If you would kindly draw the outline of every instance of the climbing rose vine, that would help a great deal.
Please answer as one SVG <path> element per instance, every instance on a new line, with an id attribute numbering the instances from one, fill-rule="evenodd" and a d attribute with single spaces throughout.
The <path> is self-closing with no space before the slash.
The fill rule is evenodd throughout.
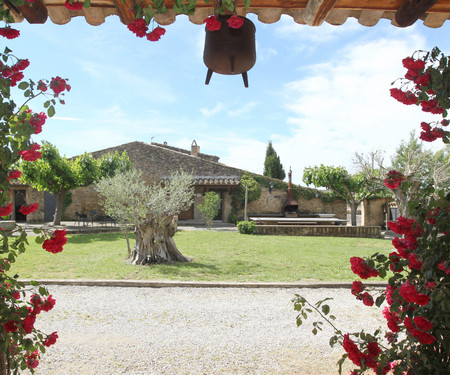
<path id="1" fill-rule="evenodd" d="M 0 143 L 1 147 L 0 172 L 0 217 L 9 217 L 13 211 L 13 205 L 11 201 L 11 183 L 16 183 L 22 173 L 15 168 L 21 160 L 34 161 L 41 158 L 40 145 L 32 141 L 32 136 L 41 132 L 48 117 L 54 116 L 56 103 L 64 104 L 63 95 L 71 89 L 67 80 L 57 76 L 49 80 L 39 80 L 37 84 L 31 80 L 24 80 L 24 71 L 31 63 L 26 59 L 18 59 L 7 46 L 0 56 Z M 10 272 L 11 265 L 15 262 L 18 256 L 26 250 L 27 234 L 21 227 L 15 227 L 18 235 L 13 237 L 2 229 L 2 221 L 0 221 L 0 297 L 3 301 L 0 305 L 0 374 L 16 374 L 26 369 L 32 373 L 39 364 L 39 359 L 48 347 L 56 343 L 58 337 L 57 332 L 46 334 L 35 329 L 35 322 L 41 313 L 50 311 L 54 306 L 56 301 L 49 293 L 47 289 L 32 281 L 29 287 L 18 280 L 18 276 Z M 44 249 L 53 253 L 61 252 L 67 240 L 65 230 L 55 230 L 52 234 L 42 229 L 35 238 L 37 243 L 41 243 Z M 33 112 L 27 104 L 36 97 L 45 97 L 44 106 L 48 112 Z M 30 215 L 38 209 L 38 203 L 29 202 L 20 207 L 19 211 L 24 215 Z M 25 103 L 18 107 L 11 97 L 12 88 L 23 91 Z M 20 32 L 7 26 L 0 29 L 0 35 L 9 39 L 19 36 Z M 4 19 L 9 20 L 4 8 L 1 13 Z"/>
<path id="2" fill-rule="evenodd" d="M 449 143 L 450 132 L 444 129 L 449 125 L 448 112 L 450 105 L 450 58 L 442 53 L 436 46 L 431 52 L 417 51 L 413 55 L 402 60 L 403 66 L 408 70 L 403 78 L 398 79 L 393 84 L 400 87 L 395 87 L 390 90 L 391 96 L 400 102 L 406 105 L 420 105 L 422 111 L 433 114 L 440 115 L 442 119 L 431 122 L 421 122 L 421 128 L 420 139 L 431 142 L 441 138 L 445 143 Z"/>
<path id="3" fill-rule="evenodd" d="M 316 312 L 321 317 L 313 325 L 313 333 L 317 334 L 325 321 L 333 327 L 335 334 L 330 340 L 330 346 L 341 344 L 345 353 L 338 363 L 340 374 L 345 360 L 349 359 L 356 368 L 352 371 L 352 375 L 362 374 L 369 370 L 379 374 L 411 375 L 434 374 L 447 374 L 450 367 L 450 253 L 449 237 L 450 229 L 450 193 L 441 189 L 422 201 L 428 203 L 409 202 L 410 210 L 409 218 L 400 216 L 397 220 L 388 222 L 388 227 L 397 235 L 392 241 L 393 250 L 388 255 L 376 253 L 367 258 L 351 257 L 350 262 L 351 270 L 363 280 L 379 276 L 383 278 L 388 277 L 388 285 L 384 288 L 370 288 L 361 281 L 354 281 L 350 292 L 366 306 L 375 306 L 382 309 L 382 314 L 386 321 L 386 327 L 371 334 L 364 332 L 345 333 L 334 325 L 335 316 L 330 314 L 330 307 L 325 303 L 329 298 L 312 304 L 298 294 L 293 301 L 295 310 L 299 311 L 296 324 L 301 325 L 310 313 Z M 425 111 L 446 117 L 450 104 L 450 80 L 449 59 L 435 47 L 430 53 L 418 52 L 419 58 L 405 58 L 402 63 L 408 70 L 400 88 L 391 88 L 391 95 L 406 105 L 417 104 Z M 422 126 L 421 139 L 428 141 L 442 140 L 448 144 L 448 132 L 442 128 L 448 125 L 449 120 L 445 119 Z M 389 171 L 384 184 L 393 191 L 409 183 L 404 175 L 397 171 Z"/>

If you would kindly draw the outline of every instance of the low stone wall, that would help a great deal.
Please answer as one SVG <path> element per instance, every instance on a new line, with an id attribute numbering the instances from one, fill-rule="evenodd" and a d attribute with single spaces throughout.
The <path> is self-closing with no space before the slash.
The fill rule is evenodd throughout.
<path id="1" fill-rule="evenodd" d="M 257 225 L 255 234 L 268 235 L 282 235 L 305 236 L 317 236 L 340 237 L 351 237 L 374 238 L 381 238 L 381 226 L 353 226 L 331 225 Z"/>

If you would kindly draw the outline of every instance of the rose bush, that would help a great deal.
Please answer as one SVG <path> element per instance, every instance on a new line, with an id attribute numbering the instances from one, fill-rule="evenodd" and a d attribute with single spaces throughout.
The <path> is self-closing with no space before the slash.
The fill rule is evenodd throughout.
<path id="1" fill-rule="evenodd" d="M 371 290 L 360 281 L 355 281 L 350 292 L 367 306 L 375 305 L 381 309 L 388 329 L 380 329 L 372 334 L 364 332 L 344 333 L 334 325 L 329 306 L 320 301 L 313 305 L 299 295 L 293 300 L 295 309 L 299 311 L 297 322 L 299 326 L 312 311 L 318 313 L 322 319 L 314 323 L 313 334 L 317 333 L 323 325 L 323 320 L 331 324 L 336 333 L 330 340 L 330 345 L 341 344 L 345 353 L 339 362 L 339 373 L 343 372 L 342 365 L 347 358 L 357 367 L 352 371 L 353 375 L 365 373 L 368 369 L 378 374 L 392 373 L 396 375 L 448 374 L 450 366 L 450 252 L 449 238 L 450 228 L 450 194 L 444 190 L 438 190 L 418 201 L 410 201 L 408 218 L 400 216 L 396 221 L 387 222 L 389 227 L 397 236 L 391 241 L 394 249 L 388 256 L 377 253 L 366 259 L 356 257 L 350 258 L 351 270 L 363 279 L 388 276 L 388 286 L 383 290 L 375 289 Z M 400 88 L 391 89 L 391 95 L 406 105 L 416 104 L 421 106 L 422 110 L 444 116 L 443 120 L 427 124 L 420 137 L 427 142 L 441 139 L 448 144 L 449 133 L 442 128 L 448 125 L 447 115 L 450 104 L 450 60 L 435 47 L 430 53 L 418 53 L 423 59 L 405 58 L 402 63 L 408 70 Z M 397 171 L 389 171 L 384 184 L 392 190 L 407 188 L 411 185 L 403 174 Z"/>
<path id="2" fill-rule="evenodd" d="M 31 140 L 32 136 L 41 132 L 47 118 L 54 115 L 56 102 L 64 103 L 62 96 L 71 89 L 66 80 L 56 76 L 50 80 L 40 80 L 37 84 L 30 80 L 25 82 L 23 71 L 29 66 L 29 60 L 16 58 L 7 47 L 0 55 L 0 192 L 0 217 L 9 216 L 13 210 L 11 199 L 11 183 L 22 175 L 16 168 L 20 160 L 34 161 L 40 158 L 39 145 Z M 26 250 L 27 234 L 22 228 L 17 227 L 18 236 L 10 237 L 3 231 L 0 220 L 0 297 L 2 301 L 0 305 L 0 374 L 16 373 L 27 368 L 31 373 L 38 366 L 40 356 L 47 348 L 55 343 L 58 337 L 56 332 L 46 334 L 36 329 L 35 324 L 38 315 L 51 310 L 56 302 L 46 289 L 33 281 L 29 287 L 18 280 L 18 275 L 9 274 L 11 264 L 15 262 L 18 256 Z M 61 251 L 67 240 L 65 232 L 56 230 L 53 234 L 40 229 L 35 238 L 36 242 L 42 243 L 45 250 L 54 253 Z M 32 99 L 41 96 L 46 98 L 44 105 L 48 113 L 34 113 L 27 105 Z M 23 91 L 25 103 L 18 107 L 12 99 L 11 90 L 14 86 Z M 28 215 L 38 210 L 38 204 L 30 202 L 19 209 L 22 214 Z M 7 26 L 0 30 L 1 35 L 9 39 L 19 36 L 18 31 Z M 3 7 L 0 12 L 4 20 L 10 21 L 8 12 Z"/>

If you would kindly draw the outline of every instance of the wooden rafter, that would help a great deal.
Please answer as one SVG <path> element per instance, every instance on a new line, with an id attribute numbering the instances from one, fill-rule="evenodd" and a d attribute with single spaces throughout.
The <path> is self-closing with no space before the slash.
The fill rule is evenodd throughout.
<path id="1" fill-rule="evenodd" d="M 333 9 L 337 2 L 337 0 L 309 0 L 307 4 L 304 12 L 303 17 L 306 23 L 311 26 L 318 26 L 322 24 L 327 16 Z"/>
<path id="2" fill-rule="evenodd" d="M 36 0 L 33 2 L 25 2 L 25 4 L 20 6 L 15 5 L 8 0 L 5 0 L 5 4 L 13 11 L 17 12 L 23 15 L 24 18 L 31 24 L 41 24 L 45 23 L 48 17 L 48 13 L 47 9 L 42 0 Z"/>
<path id="3" fill-rule="evenodd" d="M 397 11 L 395 15 L 395 20 L 399 26 L 404 27 L 410 26 L 416 22 L 419 18 L 435 4 L 436 4 L 438 0 L 407 0 Z"/>
<path id="4" fill-rule="evenodd" d="M 125 0 L 125 3 L 121 0 L 113 0 L 114 4 L 116 8 L 120 19 L 123 24 L 127 25 L 133 21 L 134 17 L 134 15 L 132 11 L 133 5 L 134 5 L 132 0 Z"/>

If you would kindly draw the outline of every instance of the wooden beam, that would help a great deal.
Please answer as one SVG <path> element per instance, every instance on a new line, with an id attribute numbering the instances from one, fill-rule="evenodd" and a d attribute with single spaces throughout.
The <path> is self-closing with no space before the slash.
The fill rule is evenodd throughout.
<path id="1" fill-rule="evenodd" d="M 407 0 L 397 11 L 395 15 L 395 20 L 400 27 L 405 27 L 413 25 L 423 14 L 435 4 L 436 4 L 438 0 Z"/>
<path id="2" fill-rule="evenodd" d="M 134 14 L 132 11 L 133 5 L 134 5 L 132 0 L 125 0 L 125 3 L 121 0 L 113 0 L 114 4 L 116 8 L 120 19 L 123 24 L 127 25 L 132 22 L 134 18 Z"/>
<path id="3" fill-rule="evenodd" d="M 25 2 L 25 5 L 17 6 L 13 4 L 9 0 L 5 0 L 5 4 L 12 10 L 19 11 L 30 24 L 42 24 L 46 22 L 48 15 L 47 9 L 44 4 L 42 0 L 36 0 L 33 2 Z"/>
<path id="4" fill-rule="evenodd" d="M 337 0 L 309 0 L 307 4 L 304 12 L 303 17 L 306 23 L 311 26 L 318 26 L 322 24 L 327 16 L 333 9 L 337 2 Z"/>

